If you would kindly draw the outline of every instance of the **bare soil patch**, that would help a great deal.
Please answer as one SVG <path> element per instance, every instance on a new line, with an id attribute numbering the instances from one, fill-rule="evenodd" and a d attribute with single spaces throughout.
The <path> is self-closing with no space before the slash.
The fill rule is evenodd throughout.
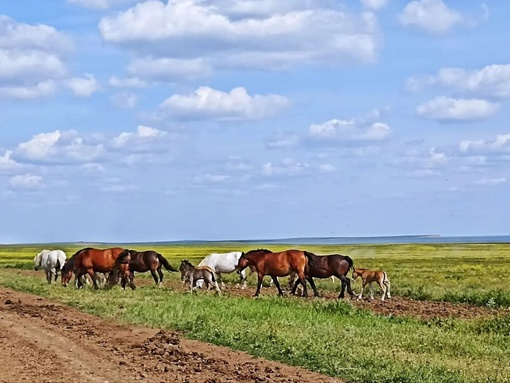
<path id="1" fill-rule="evenodd" d="M 314 373 L 307 370 L 253 357 L 247 354 L 201 342 L 184 339 L 179 333 L 134 326 L 119 325 L 81 312 L 72 308 L 32 295 L 0 288 L 0 359 L 2 363 L 0 382 L 53 382 L 65 382 L 122 383 L 135 381 L 146 382 L 209 383 L 244 382 L 312 383 L 319 382 L 331 383 L 340 381 L 330 377 Z"/>

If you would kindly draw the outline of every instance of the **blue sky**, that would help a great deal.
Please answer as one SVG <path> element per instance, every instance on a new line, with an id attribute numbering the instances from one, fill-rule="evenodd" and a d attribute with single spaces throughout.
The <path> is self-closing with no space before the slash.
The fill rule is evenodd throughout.
<path id="1" fill-rule="evenodd" d="M 510 88 L 510 55 L 508 48 L 510 9 L 501 1 L 420 0 L 410 1 L 366 0 L 353 1 L 317 0 L 175 0 L 171 1 L 101 0 L 25 0 L 1 2 L 0 16 L 0 243 L 70 241 L 152 241 L 194 239 L 248 239 L 311 236 L 359 236 L 421 234 L 462 235 L 509 234 L 510 218 L 508 212 L 510 144 L 509 108 Z"/>

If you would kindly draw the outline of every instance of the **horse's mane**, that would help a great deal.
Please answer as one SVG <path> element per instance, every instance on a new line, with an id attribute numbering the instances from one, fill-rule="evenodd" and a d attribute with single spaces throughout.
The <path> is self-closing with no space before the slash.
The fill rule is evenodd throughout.
<path id="1" fill-rule="evenodd" d="M 267 249 L 262 248 L 260 249 L 254 249 L 249 251 L 244 254 L 246 255 L 252 253 L 258 252 L 267 253 L 271 253 L 273 252 Z"/>

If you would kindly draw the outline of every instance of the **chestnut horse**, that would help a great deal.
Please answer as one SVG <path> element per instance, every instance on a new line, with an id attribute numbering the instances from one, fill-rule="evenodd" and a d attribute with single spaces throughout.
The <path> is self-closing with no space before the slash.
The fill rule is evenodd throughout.
<path id="1" fill-rule="evenodd" d="M 242 254 L 236 267 L 236 271 L 240 272 L 248 267 L 256 269 L 258 279 L 257 288 L 254 296 L 258 296 L 261 288 L 263 279 L 265 275 L 270 275 L 274 283 L 278 290 L 279 296 L 283 296 L 283 292 L 278 281 L 277 277 L 281 277 L 289 275 L 293 272 L 297 273 L 298 280 L 304 287 L 303 292 L 303 296 L 307 297 L 307 292 L 305 276 L 305 270 L 308 264 L 308 252 L 297 250 L 290 250 L 274 253 L 266 249 L 260 249 L 256 250 L 252 250 Z"/>
<path id="2" fill-rule="evenodd" d="M 115 248 L 104 249 L 85 248 L 80 250 L 74 254 L 71 258 L 67 260 L 62 269 L 62 284 L 65 288 L 70 280 L 71 280 L 73 272 L 75 273 L 76 282 L 79 289 L 83 286 L 81 277 L 87 274 L 91 277 L 95 289 L 98 289 L 98 286 L 95 272 L 110 273 L 116 265 L 117 259 L 124 250 L 124 248 Z M 129 271 L 126 266 L 120 267 L 124 275 Z"/>
<path id="3" fill-rule="evenodd" d="M 324 255 L 316 255 L 312 253 L 307 254 L 309 260 L 306 275 L 306 279 L 310 284 L 314 292 L 314 296 L 319 297 L 313 278 L 319 278 L 321 279 L 335 276 L 340 279 L 342 284 L 340 293 L 338 298 L 344 298 L 345 287 L 352 298 L 354 294 L 351 288 L 350 281 L 347 275 L 353 266 L 353 260 L 348 256 L 338 254 Z M 292 293 L 294 294 L 300 281 L 296 280 L 292 289 Z"/>

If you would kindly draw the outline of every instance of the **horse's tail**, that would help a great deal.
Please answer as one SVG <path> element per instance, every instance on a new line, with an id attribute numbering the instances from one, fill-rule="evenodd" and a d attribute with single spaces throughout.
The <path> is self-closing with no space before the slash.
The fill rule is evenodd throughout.
<path id="1" fill-rule="evenodd" d="M 348 256 L 344 256 L 349 265 L 349 267 L 347 271 L 348 273 L 351 269 L 354 270 L 354 263 L 352 259 Z"/>
<path id="2" fill-rule="evenodd" d="M 383 271 L 383 279 L 382 283 L 388 285 L 390 284 L 390 282 L 387 276 L 387 273 Z"/>
<path id="3" fill-rule="evenodd" d="M 55 268 L 57 272 L 64 266 L 62 265 L 61 265 L 60 261 L 57 256 L 57 260 L 56 263 Z"/>
<path id="4" fill-rule="evenodd" d="M 307 251 L 302 252 L 304 253 L 308 260 L 308 264 L 311 265 L 314 261 L 315 254 Z"/>
<path id="5" fill-rule="evenodd" d="M 160 263 L 164 266 L 166 270 L 173 272 L 175 272 L 179 271 L 172 266 L 171 266 L 167 259 L 161 255 L 162 254 L 157 253 L 158 255 L 158 259 Z"/>

